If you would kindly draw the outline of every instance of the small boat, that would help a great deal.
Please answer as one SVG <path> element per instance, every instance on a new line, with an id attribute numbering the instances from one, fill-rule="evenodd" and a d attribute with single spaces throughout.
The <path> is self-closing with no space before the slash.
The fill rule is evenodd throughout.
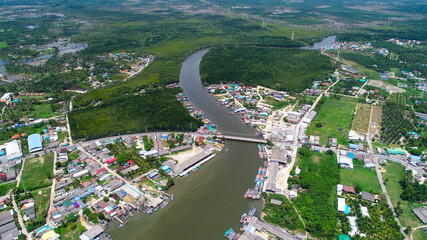
<path id="1" fill-rule="evenodd" d="M 172 202 L 174 199 L 174 195 L 172 193 L 171 198 Z"/>
<path id="2" fill-rule="evenodd" d="M 188 172 L 183 176 L 185 177 L 189 176 L 191 172 L 190 170 L 189 172 Z"/>
<path id="3" fill-rule="evenodd" d="M 244 195 L 244 198 L 247 198 L 250 192 L 250 189 L 248 189 Z"/>
<path id="4" fill-rule="evenodd" d="M 247 215 L 245 214 L 247 213 L 244 213 L 241 218 L 240 223 L 243 223 Z"/>
<path id="5" fill-rule="evenodd" d="M 238 240 L 240 237 L 240 233 L 237 233 L 233 239 L 231 240 Z"/>
<path id="6" fill-rule="evenodd" d="M 246 227 L 247 226 L 243 225 L 240 227 L 240 231 L 242 232 L 245 231 Z"/>
<path id="7" fill-rule="evenodd" d="M 231 232 L 232 231 L 233 231 L 231 228 L 229 229 L 225 232 L 224 237 L 227 237 Z"/>
<path id="8" fill-rule="evenodd" d="M 164 201 L 161 205 L 161 208 L 165 208 L 168 204 L 168 201 Z"/>
<path id="9" fill-rule="evenodd" d="M 125 226 L 128 222 L 128 221 L 125 222 L 119 225 L 118 229 L 119 227 L 119 229 Z"/>
<path id="10" fill-rule="evenodd" d="M 198 165 L 191 171 L 196 172 L 198 169 L 199 171 L 200 166 L 201 165 Z"/>
<path id="11" fill-rule="evenodd" d="M 252 198 L 254 193 L 254 189 L 252 189 L 248 195 L 248 198 Z"/>
<path id="12" fill-rule="evenodd" d="M 264 162 L 264 166 L 267 167 L 268 165 L 268 161 L 266 159 Z"/>
<path id="13" fill-rule="evenodd" d="M 255 214 L 256 210 L 257 209 L 253 207 L 249 210 L 248 215 L 249 216 L 253 216 Z"/>
<path id="14" fill-rule="evenodd" d="M 230 239 L 234 239 L 234 238 L 236 235 L 236 233 L 232 230 L 230 234 L 229 234 L 227 238 Z"/>

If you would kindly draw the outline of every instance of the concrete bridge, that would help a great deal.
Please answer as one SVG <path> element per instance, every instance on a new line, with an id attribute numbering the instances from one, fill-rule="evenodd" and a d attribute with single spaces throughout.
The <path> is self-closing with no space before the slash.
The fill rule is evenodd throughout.
<path id="1" fill-rule="evenodd" d="M 263 139 L 251 138 L 246 137 L 242 137 L 226 135 L 217 135 L 218 138 L 223 138 L 227 140 L 243 141 L 246 142 L 260 143 L 265 144 L 267 143 L 267 140 Z"/>

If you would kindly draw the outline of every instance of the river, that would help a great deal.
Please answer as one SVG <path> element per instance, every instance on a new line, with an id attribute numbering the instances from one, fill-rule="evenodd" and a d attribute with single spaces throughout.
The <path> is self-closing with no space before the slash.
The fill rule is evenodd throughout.
<path id="1" fill-rule="evenodd" d="M 222 239 L 224 232 L 229 228 L 240 229 L 239 221 L 241 214 L 247 211 L 253 206 L 259 209 L 262 205 L 262 201 L 247 200 L 243 198 L 245 191 L 255 185 L 254 180 L 258 169 L 264 162 L 258 157 L 257 144 L 230 141 L 226 146 L 229 150 L 221 152 L 214 158 L 200 168 L 197 172 L 191 173 L 189 177 L 177 179 L 176 184 L 170 191 L 174 196 L 174 200 L 164 209 L 158 211 L 151 216 L 140 214 L 130 219 L 128 224 L 123 229 L 117 230 L 115 224 L 108 233 L 115 239 L 140 239 L 149 240 L 170 239 L 179 240 Z M 180 83 L 186 95 L 195 104 L 197 108 L 205 113 L 207 118 L 215 123 L 221 133 L 242 136 L 255 136 L 255 131 L 242 124 L 238 117 L 229 115 L 226 109 L 205 92 L 201 84 L 199 72 L 199 62 L 208 49 L 204 49 L 192 54 L 183 62 L 180 75 Z"/>
<path id="2" fill-rule="evenodd" d="M 224 147 L 229 151 L 223 151 L 214 158 L 205 164 L 196 172 L 185 178 L 176 179 L 176 185 L 169 190 L 174 194 L 174 199 L 166 208 L 162 209 L 150 216 L 143 214 L 139 214 L 129 220 L 128 224 L 122 229 L 118 230 L 114 224 L 108 232 L 114 239 L 140 240 L 161 240 L 165 239 L 182 240 L 198 240 L 223 239 L 223 233 L 229 228 L 240 229 L 239 221 L 241 214 L 248 211 L 253 206 L 259 210 L 262 206 L 262 200 L 255 201 L 244 199 L 243 196 L 246 190 L 254 186 L 254 179 L 258 169 L 264 162 L 258 157 L 257 144 L 231 141 Z M 189 56 L 182 64 L 180 75 L 180 84 L 188 98 L 193 102 L 198 109 L 205 113 L 207 118 L 214 122 L 221 133 L 240 136 L 255 136 L 255 130 L 241 124 L 240 119 L 235 116 L 231 116 L 223 106 L 204 90 L 201 84 L 199 70 L 199 65 L 202 58 L 209 50 L 202 49 Z M 313 45 L 311 49 L 319 48 L 333 43 L 336 37 L 332 36 L 324 39 L 321 44 Z"/>

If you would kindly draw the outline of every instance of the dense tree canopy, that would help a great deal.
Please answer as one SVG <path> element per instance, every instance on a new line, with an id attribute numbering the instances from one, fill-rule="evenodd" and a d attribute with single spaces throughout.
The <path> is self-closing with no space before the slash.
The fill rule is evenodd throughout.
<path id="1" fill-rule="evenodd" d="M 209 84 L 224 82 L 240 82 L 249 85 L 261 85 L 275 89 L 299 92 L 309 87 L 314 80 L 322 79 L 324 77 L 334 69 L 328 57 L 322 55 L 316 51 L 296 49 L 286 49 L 230 46 L 232 47 L 219 47 L 211 49 L 203 58 L 201 65 L 201 76 L 203 81 Z"/>

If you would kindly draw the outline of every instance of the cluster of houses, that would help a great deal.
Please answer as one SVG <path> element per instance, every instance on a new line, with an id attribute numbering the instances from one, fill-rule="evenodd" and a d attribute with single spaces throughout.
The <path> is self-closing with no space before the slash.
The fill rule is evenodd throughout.
<path id="1" fill-rule="evenodd" d="M 17 228 L 14 215 L 15 214 L 13 210 L 11 209 L 12 210 L 7 210 L 0 213 L 0 235 L 1 239 L 18 239 L 18 237 L 21 233 L 21 231 Z M 10 196 L 9 198 L 8 202 L 9 200 L 10 202 Z"/>
<path id="2" fill-rule="evenodd" d="M 360 50 L 370 48 L 372 48 L 372 45 L 369 43 L 351 42 L 336 42 L 332 44 L 322 48 L 328 50 L 346 49 L 353 50 Z"/>

